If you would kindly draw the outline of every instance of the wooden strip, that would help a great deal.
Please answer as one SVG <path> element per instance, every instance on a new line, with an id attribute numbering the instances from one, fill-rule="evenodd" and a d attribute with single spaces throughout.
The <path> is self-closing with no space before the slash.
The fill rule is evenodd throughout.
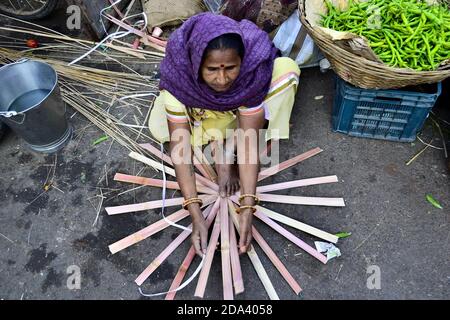
<path id="1" fill-rule="evenodd" d="M 193 159 L 194 165 L 203 177 L 210 178 L 208 172 L 206 170 L 196 157 L 194 155 Z"/>
<path id="2" fill-rule="evenodd" d="M 334 175 L 335 176 L 329 176 L 321 177 L 306 179 L 297 180 L 281 183 L 268 185 L 257 187 L 257 192 L 260 193 L 271 192 L 279 190 L 283 190 L 298 187 L 308 186 L 321 184 L 332 183 L 338 182 L 338 178 Z"/>
<path id="3" fill-rule="evenodd" d="M 173 166 L 173 163 L 170 156 L 164 153 L 165 152 L 161 153 L 161 150 L 160 150 L 149 143 L 145 143 L 143 144 L 139 144 L 142 148 L 148 151 L 154 155 L 161 159 L 165 162 L 171 166 Z"/>
<path id="4" fill-rule="evenodd" d="M 221 248 L 222 276 L 223 284 L 223 294 L 224 300 L 233 300 L 233 290 L 231 268 L 230 252 L 229 248 L 230 244 L 229 237 L 229 228 L 228 205 L 226 198 L 220 198 L 220 210 L 221 232 L 220 238 Z"/>
<path id="5" fill-rule="evenodd" d="M 230 238 L 230 255 L 232 271 L 234 289 L 235 291 L 235 295 L 237 295 L 244 292 L 244 286 L 241 267 L 240 263 L 236 233 L 233 222 L 229 216 L 230 222 L 229 220 Z"/>
<path id="6" fill-rule="evenodd" d="M 120 173 L 116 173 L 114 180 L 117 181 L 142 185 L 157 187 L 163 188 L 164 181 L 160 179 L 156 179 L 137 176 L 128 175 Z M 197 184 L 196 188 L 199 193 L 214 194 L 218 193 L 209 188 L 199 184 Z M 166 188 L 169 189 L 180 190 L 178 182 L 174 181 L 170 181 L 166 180 Z"/>
<path id="7" fill-rule="evenodd" d="M 257 209 L 262 213 L 272 219 L 302 231 L 320 238 L 329 242 L 336 243 L 338 242 L 338 237 L 334 235 L 321 230 L 304 223 L 298 221 L 276 212 L 260 206 L 257 206 Z"/>
<path id="8" fill-rule="evenodd" d="M 173 291 L 178 288 L 181 284 L 196 254 L 194 246 L 191 246 L 173 281 L 170 288 L 168 293 L 165 298 L 165 300 L 172 300 L 175 298 L 176 292 L 169 292 Z M 220 203 L 220 201 L 218 198 L 213 208 L 212 211 L 217 213 Z M 209 223 L 208 227 L 208 229 L 210 225 Z"/>
<path id="9" fill-rule="evenodd" d="M 178 246 L 188 238 L 191 233 L 191 230 L 184 230 L 176 239 L 159 254 L 157 258 L 151 262 L 149 266 L 136 278 L 135 283 L 140 286 L 167 258 Z M 212 211 L 213 207 L 211 206 L 202 212 L 204 217 L 208 216 L 206 223 L 211 224 L 215 216 L 216 216 L 217 210 L 214 212 Z M 192 223 L 188 228 L 192 229 Z"/>
<path id="10" fill-rule="evenodd" d="M 293 290 L 297 295 L 302 291 L 301 287 L 298 283 L 292 276 L 284 265 L 264 239 L 254 226 L 252 228 L 252 233 L 253 237 L 256 241 L 272 262 L 277 269 Z"/>
<path id="11" fill-rule="evenodd" d="M 204 263 L 202 268 L 194 295 L 196 297 L 203 298 L 209 274 L 217 244 L 220 233 L 220 215 L 217 215 L 211 235 L 206 255 L 204 258 Z"/>
<path id="12" fill-rule="evenodd" d="M 166 155 L 162 156 L 161 157 L 161 153 L 157 148 L 147 145 L 149 144 L 144 144 L 141 146 L 147 150 L 157 157 L 168 163 L 172 164 L 170 157 Z M 210 188 L 215 191 L 218 191 L 218 185 L 215 183 L 200 175 L 196 173 L 195 175 L 198 182 Z M 161 166 L 162 165 L 158 166 L 161 167 Z"/>
<path id="13" fill-rule="evenodd" d="M 127 205 L 118 206 L 110 207 L 106 207 L 105 209 L 108 215 L 113 215 L 126 213 L 143 211 L 148 210 L 160 208 L 163 206 L 163 200 L 156 200 L 142 203 Z M 164 205 L 168 207 L 180 205 L 184 202 L 184 197 L 177 197 L 179 198 L 166 199 Z M 203 200 L 203 204 L 209 204 L 213 202 L 217 196 L 215 195 L 199 195 L 198 197 Z"/>
<path id="14" fill-rule="evenodd" d="M 256 211 L 254 215 L 271 227 L 276 231 L 304 250 L 323 263 L 326 264 L 327 258 L 316 250 L 298 238 L 287 230 L 282 227 L 263 214 L 259 211 Z"/>
<path id="15" fill-rule="evenodd" d="M 259 194 L 258 196 L 261 201 L 266 202 L 271 202 L 302 205 L 326 206 L 341 207 L 345 207 L 344 198 L 335 198 L 313 197 L 290 196 L 271 194 Z"/>
<path id="16" fill-rule="evenodd" d="M 110 245 L 109 247 L 110 253 L 114 254 L 128 247 L 137 243 L 166 228 L 170 225 L 169 223 L 162 219 L 130 235 Z M 189 216 L 189 211 L 182 209 L 170 215 L 166 217 L 166 218 L 175 223 Z"/>
<path id="17" fill-rule="evenodd" d="M 158 221 L 114 243 L 109 246 L 109 249 L 113 255 L 114 254 L 155 234 L 171 225 L 163 219 Z M 189 216 L 189 212 L 187 210 L 181 209 L 170 215 L 165 218 L 175 223 Z M 205 207 L 210 204 L 206 203 L 202 206 Z"/>
<path id="18" fill-rule="evenodd" d="M 175 170 L 166 166 L 165 166 L 160 163 L 146 157 L 138 153 L 134 152 L 130 152 L 129 157 L 136 160 L 148 165 L 152 167 L 157 170 L 164 171 L 168 174 L 174 177 L 176 177 Z"/>
<path id="19" fill-rule="evenodd" d="M 277 294 L 275 289 L 270 279 L 255 250 L 254 249 L 253 245 L 250 245 L 250 249 L 247 253 L 253 265 L 255 270 L 271 300 L 279 300 L 278 294 Z M 229 199 L 228 204 L 229 213 L 237 230 L 239 231 L 239 220 L 235 211 L 233 205 Z"/>
<path id="20" fill-rule="evenodd" d="M 194 160 L 197 159 L 199 163 L 199 165 L 203 167 L 204 171 L 208 174 L 203 176 L 208 177 L 209 177 L 210 180 L 216 183 L 217 183 L 218 176 L 217 175 L 215 171 L 212 167 L 208 162 L 203 152 L 199 147 L 193 146 L 194 158 Z"/>
<path id="21" fill-rule="evenodd" d="M 175 290 L 180 286 L 185 276 L 187 271 L 196 255 L 195 249 L 194 246 L 191 246 L 176 275 L 173 281 L 165 298 L 165 300 L 174 300 L 176 294 Z"/>
<path id="22" fill-rule="evenodd" d="M 264 170 L 259 173 L 258 181 L 261 181 L 267 178 L 298 163 L 318 154 L 319 153 L 323 151 L 323 150 L 319 148 L 316 148 L 290 159 L 285 161 L 278 165 L 269 168 Z"/>

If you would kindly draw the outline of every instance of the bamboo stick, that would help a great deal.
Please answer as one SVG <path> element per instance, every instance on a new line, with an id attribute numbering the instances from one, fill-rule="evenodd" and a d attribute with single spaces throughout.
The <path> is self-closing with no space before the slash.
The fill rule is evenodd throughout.
<path id="1" fill-rule="evenodd" d="M 158 187 L 162 188 L 164 184 L 164 181 L 160 179 L 156 179 L 136 176 L 128 175 L 120 173 L 116 173 L 114 179 L 116 181 L 136 184 L 149 186 Z M 211 194 L 216 194 L 218 193 L 208 188 L 203 186 L 204 185 L 197 184 L 197 191 L 201 193 Z M 166 181 L 166 188 L 176 190 L 180 190 L 178 182 L 174 181 Z"/>
<path id="2" fill-rule="evenodd" d="M 210 180 L 216 183 L 217 183 L 218 176 L 217 175 L 215 171 L 212 167 L 208 162 L 203 152 L 199 147 L 193 145 L 194 159 L 196 158 L 201 166 L 203 167 L 207 174 L 205 177 L 209 177 Z"/>
<path id="3" fill-rule="evenodd" d="M 302 290 L 300 286 L 287 269 L 275 253 L 254 226 L 252 226 L 252 233 L 253 237 L 259 245 L 269 258 L 280 273 L 295 293 L 298 295 Z"/>
<path id="4" fill-rule="evenodd" d="M 175 298 L 176 292 L 170 292 L 174 290 L 180 286 L 196 254 L 194 246 L 191 246 L 177 273 L 172 283 L 168 293 L 165 298 L 165 300 L 172 300 Z M 218 210 L 220 203 L 219 198 L 214 205 L 213 212 Z M 207 226 L 210 227 L 210 224 Z"/>
<path id="5" fill-rule="evenodd" d="M 184 230 L 176 239 L 159 254 L 157 258 L 155 258 L 145 270 L 136 278 L 135 283 L 140 287 L 146 279 L 157 269 L 178 246 L 188 238 L 192 231 L 190 230 Z M 217 213 L 217 209 L 214 213 L 211 209 L 214 208 L 210 206 L 208 211 L 207 208 L 203 213 L 203 215 L 206 220 L 207 225 L 212 223 L 213 220 Z M 188 228 L 192 229 L 192 224 L 190 224 Z"/>
<path id="6" fill-rule="evenodd" d="M 168 222 L 162 219 L 130 235 L 110 245 L 109 249 L 112 254 L 114 254 L 139 242 L 157 233 L 170 226 Z M 169 220 L 174 223 L 175 223 L 189 216 L 189 211 L 181 209 L 165 218 Z"/>
<path id="7" fill-rule="evenodd" d="M 196 297 L 203 298 L 209 274 L 217 244 L 220 233 L 220 215 L 217 215 L 211 235 L 206 254 L 204 258 L 204 263 L 201 271 L 199 277 L 198 281 L 194 295 Z"/>
<path id="8" fill-rule="evenodd" d="M 143 211 L 148 210 L 160 208 L 164 205 L 167 207 L 181 205 L 184 201 L 184 197 L 178 197 L 180 198 L 166 199 L 164 203 L 163 200 L 158 200 L 141 203 L 135 204 L 118 206 L 110 207 L 106 207 L 105 209 L 109 215 L 114 215 L 126 213 Z M 199 195 L 198 197 L 202 200 L 204 204 L 208 204 L 213 202 L 217 196 L 213 195 Z"/>
<path id="9" fill-rule="evenodd" d="M 198 181 L 205 186 L 206 186 L 215 191 L 218 191 L 218 185 L 215 183 L 200 175 L 196 173 L 195 176 Z M 161 155 L 161 152 L 155 148 L 150 147 L 147 145 L 143 147 L 147 149 L 146 150 L 150 152 L 157 157 L 168 163 L 172 163 L 171 158 L 166 155 Z"/>
<path id="10" fill-rule="evenodd" d="M 338 182 L 338 178 L 334 175 L 335 176 L 329 176 L 321 177 L 306 179 L 297 180 L 281 183 L 262 186 L 257 187 L 257 192 L 259 193 L 274 192 L 272 191 L 283 190 L 298 187 L 308 186 L 322 184 Z"/>
<path id="11" fill-rule="evenodd" d="M 229 225 L 228 208 L 227 200 L 224 198 L 220 198 L 220 211 L 221 233 L 220 237 L 221 249 L 222 275 L 223 285 L 223 290 L 224 300 L 233 300 L 233 284 L 231 271 L 230 248 L 230 243 L 229 239 L 230 233 Z"/>
<path id="12" fill-rule="evenodd" d="M 315 236 L 329 242 L 336 243 L 338 242 L 338 237 L 334 235 L 321 230 L 304 223 L 298 221 L 276 212 L 260 206 L 257 206 L 257 209 L 263 214 L 264 214 L 273 220 L 277 221 L 299 230 Z"/>
<path id="13" fill-rule="evenodd" d="M 235 292 L 235 295 L 237 295 L 244 292 L 244 286 L 241 267 L 240 262 L 235 228 L 230 216 L 229 218 L 230 220 L 229 224 L 230 234 L 230 255 L 232 271 L 233 280 L 233 284 Z"/>
<path id="14" fill-rule="evenodd" d="M 255 250 L 252 244 L 247 252 L 247 253 L 257 274 L 261 281 L 268 295 L 271 300 L 279 300 L 278 294 L 277 294 L 275 289 L 270 279 Z M 228 204 L 229 213 L 237 230 L 239 231 L 239 220 L 235 211 L 233 205 L 229 199 Z"/>
<path id="15" fill-rule="evenodd" d="M 191 246 L 176 275 L 173 281 L 165 298 L 165 300 L 174 300 L 176 294 L 175 290 L 180 286 L 186 274 L 186 273 L 190 266 L 196 254 L 194 246 Z"/>
<path id="16" fill-rule="evenodd" d="M 323 150 L 319 148 L 315 148 L 288 160 L 264 170 L 259 173 L 258 181 L 261 181 L 271 176 L 296 164 L 309 158 L 314 156 L 323 151 Z"/>
<path id="17" fill-rule="evenodd" d="M 290 204 L 305 205 L 324 206 L 341 207 L 345 207 L 344 198 L 335 198 L 313 197 L 291 196 L 272 194 L 263 193 L 258 195 L 260 201 L 267 202 L 272 202 Z"/>
<path id="18" fill-rule="evenodd" d="M 282 227 L 260 212 L 256 211 L 254 215 L 271 227 L 276 231 L 282 235 L 308 253 L 320 261 L 324 264 L 328 263 L 327 262 L 327 258 L 316 250 L 298 238 L 287 230 Z"/>

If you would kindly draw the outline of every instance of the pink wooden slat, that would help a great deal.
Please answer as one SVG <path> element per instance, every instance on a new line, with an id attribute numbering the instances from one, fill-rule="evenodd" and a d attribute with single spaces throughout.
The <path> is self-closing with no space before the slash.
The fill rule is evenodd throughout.
<path id="1" fill-rule="evenodd" d="M 304 250 L 323 263 L 326 264 L 327 258 L 316 250 L 294 235 L 269 218 L 260 211 L 256 211 L 254 215 L 271 227 L 276 231 Z"/>
<path id="2" fill-rule="evenodd" d="M 173 281 L 165 298 L 165 300 L 174 300 L 175 297 L 177 292 L 174 292 L 181 284 L 185 276 L 187 271 L 196 255 L 195 249 L 194 246 L 191 246 L 176 275 Z"/>
<path id="3" fill-rule="evenodd" d="M 162 152 L 150 144 L 141 144 L 142 147 L 157 157 L 161 159 L 169 164 L 173 165 L 173 164 L 170 157 L 164 154 L 162 157 L 161 153 Z M 215 191 L 218 191 L 218 186 L 217 184 L 202 176 L 196 173 L 195 176 L 196 176 L 196 180 L 205 186 L 209 187 L 210 188 Z"/>
<path id="4" fill-rule="evenodd" d="M 139 144 L 141 147 L 150 152 L 154 155 L 161 159 L 168 164 L 172 166 L 173 166 L 173 164 L 170 156 L 164 153 L 161 153 L 161 150 L 153 146 L 153 145 L 149 143 L 145 143 L 143 144 Z"/>
<path id="5" fill-rule="evenodd" d="M 136 212 L 160 208 L 164 205 L 162 200 L 156 200 L 137 204 L 126 205 L 111 207 L 106 207 L 105 209 L 109 215 L 124 214 L 122 213 Z M 165 203 L 165 207 L 175 206 L 180 205 L 184 202 L 184 197 L 178 197 L 180 198 L 166 199 Z M 198 197 L 202 199 L 204 204 L 208 204 L 213 202 L 217 196 L 215 195 L 199 195 Z"/>
<path id="6" fill-rule="evenodd" d="M 204 177 L 214 182 L 217 182 L 217 176 L 216 172 L 211 166 L 208 162 L 202 150 L 198 147 L 192 147 L 192 150 L 194 154 L 194 163 L 197 163 L 197 170 L 198 168 L 200 172 L 206 172 L 206 174 L 202 173 Z"/>
<path id="7" fill-rule="evenodd" d="M 271 202 L 291 204 L 304 205 L 327 206 L 340 207 L 344 207 L 345 205 L 343 198 L 335 198 L 313 197 L 289 196 L 273 194 L 268 194 L 264 193 L 258 195 L 260 201 L 267 202 Z"/>
<path id="8" fill-rule="evenodd" d="M 184 230 L 181 234 L 160 253 L 157 258 L 155 258 L 145 270 L 136 278 L 135 283 L 140 286 L 167 258 L 180 244 L 188 238 L 191 233 L 191 230 Z M 217 210 L 213 211 L 214 207 L 210 207 L 203 212 L 204 217 L 208 216 L 206 220 L 206 224 L 211 224 L 213 220 L 217 213 Z M 192 229 L 192 224 L 188 227 Z"/>
<path id="9" fill-rule="evenodd" d="M 253 225 L 252 229 L 252 233 L 253 237 L 269 258 L 277 269 L 293 290 L 297 295 L 302 291 L 301 287 L 298 283 L 293 277 L 281 261 L 276 254 L 267 243 L 262 236 Z"/>
<path id="10" fill-rule="evenodd" d="M 323 151 L 323 150 L 319 148 L 316 148 L 290 159 L 283 162 L 279 164 L 264 170 L 259 173 L 258 181 L 261 181 L 268 177 L 273 175 L 292 166 L 313 156 L 314 156 Z"/>
<path id="11" fill-rule="evenodd" d="M 109 249 L 112 254 L 114 254 L 122 250 L 143 240 L 157 233 L 171 225 L 169 223 L 162 219 L 130 235 L 110 245 Z M 169 220 L 175 223 L 189 216 L 189 211 L 182 209 L 166 217 Z"/>
<path id="12" fill-rule="evenodd" d="M 229 221 L 230 237 L 230 255 L 232 271 L 233 280 L 235 295 L 237 295 L 244 292 L 244 286 L 241 267 L 240 263 L 236 233 L 233 222 L 231 220 L 231 216 Z"/>
<path id="13" fill-rule="evenodd" d="M 221 236 L 221 250 L 222 272 L 223 288 L 224 300 L 233 300 L 233 290 L 231 269 L 230 252 L 229 231 L 230 233 L 229 227 L 228 206 L 226 198 L 220 198 L 220 208 Z"/>
<path id="14" fill-rule="evenodd" d="M 143 185 L 158 187 L 163 188 L 164 181 L 160 179 L 156 179 L 136 176 L 128 175 L 120 173 L 116 173 L 114 180 L 117 181 L 136 184 Z M 197 191 L 201 193 L 214 194 L 218 193 L 209 188 L 199 184 L 197 184 Z M 166 188 L 171 189 L 180 190 L 178 182 L 174 181 L 170 181 L 166 180 Z"/>
<path id="15" fill-rule="evenodd" d="M 281 183 L 268 185 L 257 187 L 257 192 L 260 193 L 271 192 L 279 190 L 283 190 L 293 188 L 307 186 L 322 184 L 338 182 L 338 178 L 334 175 L 335 176 L 329 176 L 313 178 L 297 180 Z"/>
<path id="16" fill-rule="evenodd" d="M 172 283 L 168 293 L 165 298 L 165 300 L 172 300 L 176 297 L 176 292 L 170 292 L 178 288 L 181 284 L 196 254 L 194 246 L 191 246 L 176 275 Z M 212 212 L 217 212 L 220 204 L 219 198 L 214 205 L 213 209 L 212 207 Z M 210 224 L 207 220 L 208 225 L 208 229 L 210 227 L 211 223 Z"/>
<path id="17" fill-rule="evenodd" d="M 216 218 L 210 239 L 202 270 L 200 273 L 199 278 L 195 292 L 194 296 L 197 297 L 203 298 L 209 274 L 217 244 L 220 233 L 220 215 L 217 215 Z"/>

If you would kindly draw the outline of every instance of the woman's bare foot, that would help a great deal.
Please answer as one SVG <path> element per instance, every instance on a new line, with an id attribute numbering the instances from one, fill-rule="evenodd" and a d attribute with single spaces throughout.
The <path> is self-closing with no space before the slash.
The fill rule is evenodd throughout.
<path id="1" fill-rule="evenodd" d="M 221 197 L 228 197 L 234 195 L 238 191 L 240 187 L 239 180 L 239 175 L 238 168 L 237 164 L 216 164 L 216 168 L 218 175 L 219 193 Z"/>

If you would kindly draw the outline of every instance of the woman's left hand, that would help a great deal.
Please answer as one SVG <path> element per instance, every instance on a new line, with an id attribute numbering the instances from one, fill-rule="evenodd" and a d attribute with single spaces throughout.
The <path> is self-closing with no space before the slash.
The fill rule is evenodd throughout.
<path id="1" fill-rule="evenodd" d="M 240 254 L 247 253 L 245 252 L 249 251 L 252 239 L 252 222 L 253 214 L 252 210 L 248 209 L 243 209 L 239 215 L 240 229 L 240 239 L 239 244 Z"/>

